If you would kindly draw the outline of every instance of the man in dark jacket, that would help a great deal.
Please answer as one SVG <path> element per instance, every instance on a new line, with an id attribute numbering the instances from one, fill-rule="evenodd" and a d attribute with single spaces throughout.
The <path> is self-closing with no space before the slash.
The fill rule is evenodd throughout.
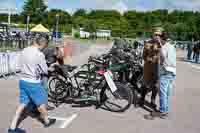
<path id="1" fill-rule="evenodd" d="M 45 56 L 45 58 L 47 62 L 48 67 L 52 64 L 56 62 L 57 61 L 56 52 L 56 48 L 52 47 L 54 48 L 46 48 L 42 51 Z"/>
<path id="2" fill-rule="evenodd" d="M 158 117 L 164 119 L 168 117 L 169 109 L 169 101 L 170 93 L 173 88 L 173 85 L 176 78 L 176 50 L 174 46 L 169 42 L 167 40 L 167 35 L 166 37 L 164 33 L 163 35 L 157 37 L 158 42 L 160 42 L 160 47 L 161 45 L 160 52 L 160 66 L 161 64 L 160 70 L 160 74 L 159 83 L 160 83 L 159 87 L 160 93 L 159 97 L 160 101 L 159 111 L 155 111 L 151 113 L 149 114 L 151 115 L 145 115 L 145 119 L 152 120 L 156 117 Z"/>
<path id="3" fill-rule="evenodd" d="M 196 56 L 197 50 L 197 45 L 195 44 L 193 48 L 193 59 L 194 61 Z"/>
<path id="4" fill-rule="evenodd" d="M 42 51 L 45 57 L 47 64 L 48 67 L 51 67 L 52 65 L 57 63 L 58 61 L 59 65 L 61 61 L 59 60 L 63 60 L 61 53 L 61 50 L 60 52 L 59 47 L 54 47 L 52 48 L 46 48 L 43 50 Z M 46 87 L 44 88 L 48 90 L 47 83 L 48 81 L 48 77 L 44 79 L 44 83 Z M 53 109 L 53 106 L 52 108 L 49 104 L 47 108 L 49 109 L 47 110 L 49 110 Z"/>
<path id="5" fill-rule="evenodd" d="M 193 44 L 189 43 L 187 45 L 187 51 L 188 51 L 187 55 L 187 59 L 190 60 L 191 60 L 192 50 L 192 45 Z"/>
<path id="6" fill-rule="evenodd" d="M 200 49 L 200 43 L 198 43 L 196 47 L 195 62 L 198 63 L 199 61 Z"/>
<path id="7" fill-rule="evenodd" d="M 156 36 L 161 36 L 162 34 L 163 29 L 161 28 L 157 28 L 156 30 L 155 28 L 153 39 L 147 42 L 146 42 L 144 46 L 143 57 L 145 63 L 144 64 L 144 79 L 147 84 L 148 87 L 143 89 L 145 90 L 142 92 L 142 96 L 141 100 L 140 105 L 143 105 L 144 104 L 145 96 L 149 89 L 151 89 L 152 93 L 151 100 L 151 105 L 155 111 L 156 109 L 156 97 L 159 90 L 159 79 L 160 61 L 160 45 L 156 39 Z"/>

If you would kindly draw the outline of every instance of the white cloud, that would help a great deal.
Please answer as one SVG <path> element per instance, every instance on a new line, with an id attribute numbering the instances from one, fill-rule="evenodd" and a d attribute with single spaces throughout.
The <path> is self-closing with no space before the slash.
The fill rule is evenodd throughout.
<path id="1" fill-rule="evenodd" d="M 113 6 L 114 5 L 119 2 L 121 1 L 119 0 L 80 0 L 80 5 L 87 8 L 87 7 L 91 8 L 102 9 L 111 9 Z"/>
<path id="2" fill-rule="evenodd" d="M 119 11 L 121 13 L 123 13 L 127 11 L 128 9 L 127 5 L 122 1 L 119 2 L 112 7 L 112 9 Z"/>

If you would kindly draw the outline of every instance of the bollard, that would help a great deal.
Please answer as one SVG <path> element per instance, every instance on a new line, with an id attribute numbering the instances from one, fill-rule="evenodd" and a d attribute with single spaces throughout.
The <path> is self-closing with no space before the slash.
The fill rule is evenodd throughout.
<path id="1" fill-rule="evenodd" d="M 9 64 L 8 62 L 9 66 L 8 64 L 9 73 L 11 74 L 15 74 L 16 70 L 16 53 L 12 52 L 13 53 L 9 53 L 8 60 Z"/>
<path id="2" fill-rule="evenodd" d="M 3 68 L 2 64 L 2 60 L 3 58 L 1 52 L 0 54 L 0 75 L 1 77 L 3 73 L 2 66 Z"/>
<path id="3" fill-rule="evenodd" d="M 5 75 L 9 73 L 9 68 L 8 64 L 9 66 L 8 58 L 8 54 L 6 52 L 4 55 L 5 57 L 4 64 L 5 62 L 4 67 L 5 68 L 4 71 L 5 69 L 4 74 Z"/>
<path id="4" fill-rule="evenodd" d="M 19 54 L 21 53 L 17 52 L 13 52 L 9 54 L 9 68 L 10 72 L 9 70 L 10 73 L 15 75 L 16 77 L 17 72 L 21 71 L 20 70 L 19 63 L 18 65 L 19 61 Z"/>
<path id="5" fill-rule="evenodd" d="M 7 54 L 7 68 L 8 70 L 7 74 L 10 74 L 10 70 L 11 72 L 10 67 L 10 54 L 8 50 L 6 54 Z"/>
<path id="6" fill-rule="evenodd" d="M 16 72 L 19 72 L 20 70 L 20 66 L 19 62 L 20 56 L 20 52 L 17 52 L 16 59 Z"/>
<path id="7" fill-rule="evenodd" d="M 1 54 L 0 65 L 0 70 L 1 68 L 0 73 L 1 71 L 0 76 L 2 77 L 6 79 L 7 79 L 6 76 L 7 75 L 9 71 L 8 70 L 8 54 L 7 53 L 3 53 Z"/>

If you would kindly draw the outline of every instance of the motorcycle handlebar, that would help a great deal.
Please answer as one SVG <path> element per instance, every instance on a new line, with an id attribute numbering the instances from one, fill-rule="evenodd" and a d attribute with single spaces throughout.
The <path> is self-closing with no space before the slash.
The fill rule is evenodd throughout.
<path id="1" fill-rule="evenodd" d="M 92 62 L 100 64 L 103 64 L 105 62 L 103 60 L 97 59 L 94 57 L 90 57 L 89 61 L 87 62 Z"/>

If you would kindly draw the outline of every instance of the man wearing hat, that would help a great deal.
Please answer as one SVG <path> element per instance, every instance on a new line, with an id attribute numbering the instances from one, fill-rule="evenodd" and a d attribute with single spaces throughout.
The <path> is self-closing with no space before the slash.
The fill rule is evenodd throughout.
<path id="1" fill-rule="evenodd" d="M 145 42 L 143 54 L 144 62 L 144 79 L 147 84 L 146 88 L 143 89 L 142 96 L 140 104 L 141 105 L 143 106 L 145 100 L 145 96 L 150 89 L 151 89 L 152 93 L 151 100 L 151 105 L 154 110 L 156 110 L 156 98 L 159 88 L 159 64 L 160 58 L 159 60 L 160 55 L 159 50 L 160 52 L 160 45 L 156 39 L 155 35 L 161 32 L 160 30 L 156 30 L 154 33 L 154 35 L 153 39 L 147 42 Z"/>
<path id="2" fill-rule="evenodd" d="M 160 75 L 160 82 L 159 86 L 160 90 L 160 107 L 159 112 L 154 111 L 149 115 L 145 116 L 146 120 L 147 119 L 153 120 L 156 116 L 157 117 L 164 119 L 168 116 L 169 110 L 169 99 L 171 90 L 174 82 L 176 78 L 176 50 L 174 46 L 168 42 L 167 43 L 167 38 L 166 33 L 164 33 L 162 28 L 158 28 L 157 27 L 156 32 L 154 32 L 155 37 L 154 39 L 158 41 L 161 47 L 160 52 Z"/>

